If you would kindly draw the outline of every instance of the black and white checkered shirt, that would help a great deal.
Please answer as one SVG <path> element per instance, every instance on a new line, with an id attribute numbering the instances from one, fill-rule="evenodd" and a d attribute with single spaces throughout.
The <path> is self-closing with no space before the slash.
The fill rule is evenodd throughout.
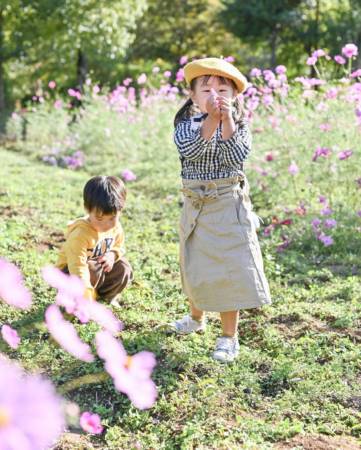
<path id="1" fill-rule="evenodd" d="M 207 114 L 199 114 L 188 119 L 184 119 L 176 126 L 174 134 L 174 140 L 179 152 L 182 167 L 181 174 L 182 178 L 206 180 L 238 176 L 243 169 L 243 162 L 247 157 L 251 149 L 251 144 L 252 140 L 248 125 L 245 121 L 238 125 L 236 130 L 232 137 L 227 140 L 222 140 L 222 131 L 221 126 L 217 128 L 216 132 L 210 141 L 205 140 L 201 135 L 201 125 Z"/>

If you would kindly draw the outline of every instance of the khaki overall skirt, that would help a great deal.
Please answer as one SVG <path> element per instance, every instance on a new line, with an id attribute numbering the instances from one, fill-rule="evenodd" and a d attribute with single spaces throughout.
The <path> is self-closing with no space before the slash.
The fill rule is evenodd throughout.
<path id="1" fill-rule="evenodd" d="M 183 292 L 199 310 L 222 312 L 250 308 L 255 308 L 271 303 L 269 288 L 264 272 L 262 258 L 254 221 L 254 215 L 249 196 L 248 182 L 245 176 L 206 181 L 182 179 L 184 200 L 180 223 L 180 267 Z"/>

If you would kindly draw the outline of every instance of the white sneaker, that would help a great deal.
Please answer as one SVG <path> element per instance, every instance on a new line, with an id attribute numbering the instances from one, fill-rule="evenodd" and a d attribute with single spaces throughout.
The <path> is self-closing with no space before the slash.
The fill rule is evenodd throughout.
<path id="1" fill-rule="evenodd" d="M 231 362 L 238 356 L 239 352 L 239 343 L 237 337 L 224 337 L 226 336 L 217 338 L 216 342 L 216 346 L 215 350 L 212 355 L 214 359 L 223 363 Z"/>
<path id="2" fill-rule="evenodd" d="M 200 321 L 194 320 L 190 315 L 186 315 L 181 319 L 175 321 L 170 324 L 170 326 L 171 330 L 183 335 L 192 333 L 193 332 L 203 332 L 206 327 L 206 323 L 204 318 Z"/>

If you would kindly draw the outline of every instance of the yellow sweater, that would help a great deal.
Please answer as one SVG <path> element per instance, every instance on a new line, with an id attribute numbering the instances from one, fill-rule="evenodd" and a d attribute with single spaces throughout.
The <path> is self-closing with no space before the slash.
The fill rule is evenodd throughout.
<path id="1" fill-rule="evenodd" d="M 90 283 L 90 274 L 87 262 L 90 259 L 96 258 L 112 250 L 116 255 L 115 261 L 119 260 L 124 251 L 123 245 L 124 243 L 124 233 L 120 223 L 110 230 L 106 232 L 99 232 L 94 229 L 88 221 L 86 217 L 72 221 L 68 224 L 67 231 L 65 235 L 66 240 L 61 248 L 56 266 L 61 269 L 67 266 L 70 274 L 76 275 L 84 281 L 86 288 L 85 297 L 95 299 L 97 295 L 95 290 Z"/>

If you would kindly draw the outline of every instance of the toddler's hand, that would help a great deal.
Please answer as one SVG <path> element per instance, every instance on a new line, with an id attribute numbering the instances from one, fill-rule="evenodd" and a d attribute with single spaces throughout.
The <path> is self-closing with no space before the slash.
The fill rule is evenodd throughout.
<path id="1" fill-rule="evenodd" d="M 224 121 L 230 120 L 232 117 L 232 100 L 228 98 L 220 96 L 219 95 L 218 100 L 220 110 L 221 120 Z"/>
<path id="2" fill-rule="evenodd" d="M 215 120 L 219 121 L 221 118 L 221 113 L 219 107 L 218 98 L 216 92 L 212 89 L 211 88 L 211 92 L 206 102 L 206 109 L 209 116 Z"/>
<path id="3" fill-rule="evenodd" d="M 115 260 L 115 254 L 113 251 L 109 251 L 111 252 L 108 252 L 98 258 L 97 260 L 102 266 L 105 273 L 109 272 L 112 270 Z"/>

